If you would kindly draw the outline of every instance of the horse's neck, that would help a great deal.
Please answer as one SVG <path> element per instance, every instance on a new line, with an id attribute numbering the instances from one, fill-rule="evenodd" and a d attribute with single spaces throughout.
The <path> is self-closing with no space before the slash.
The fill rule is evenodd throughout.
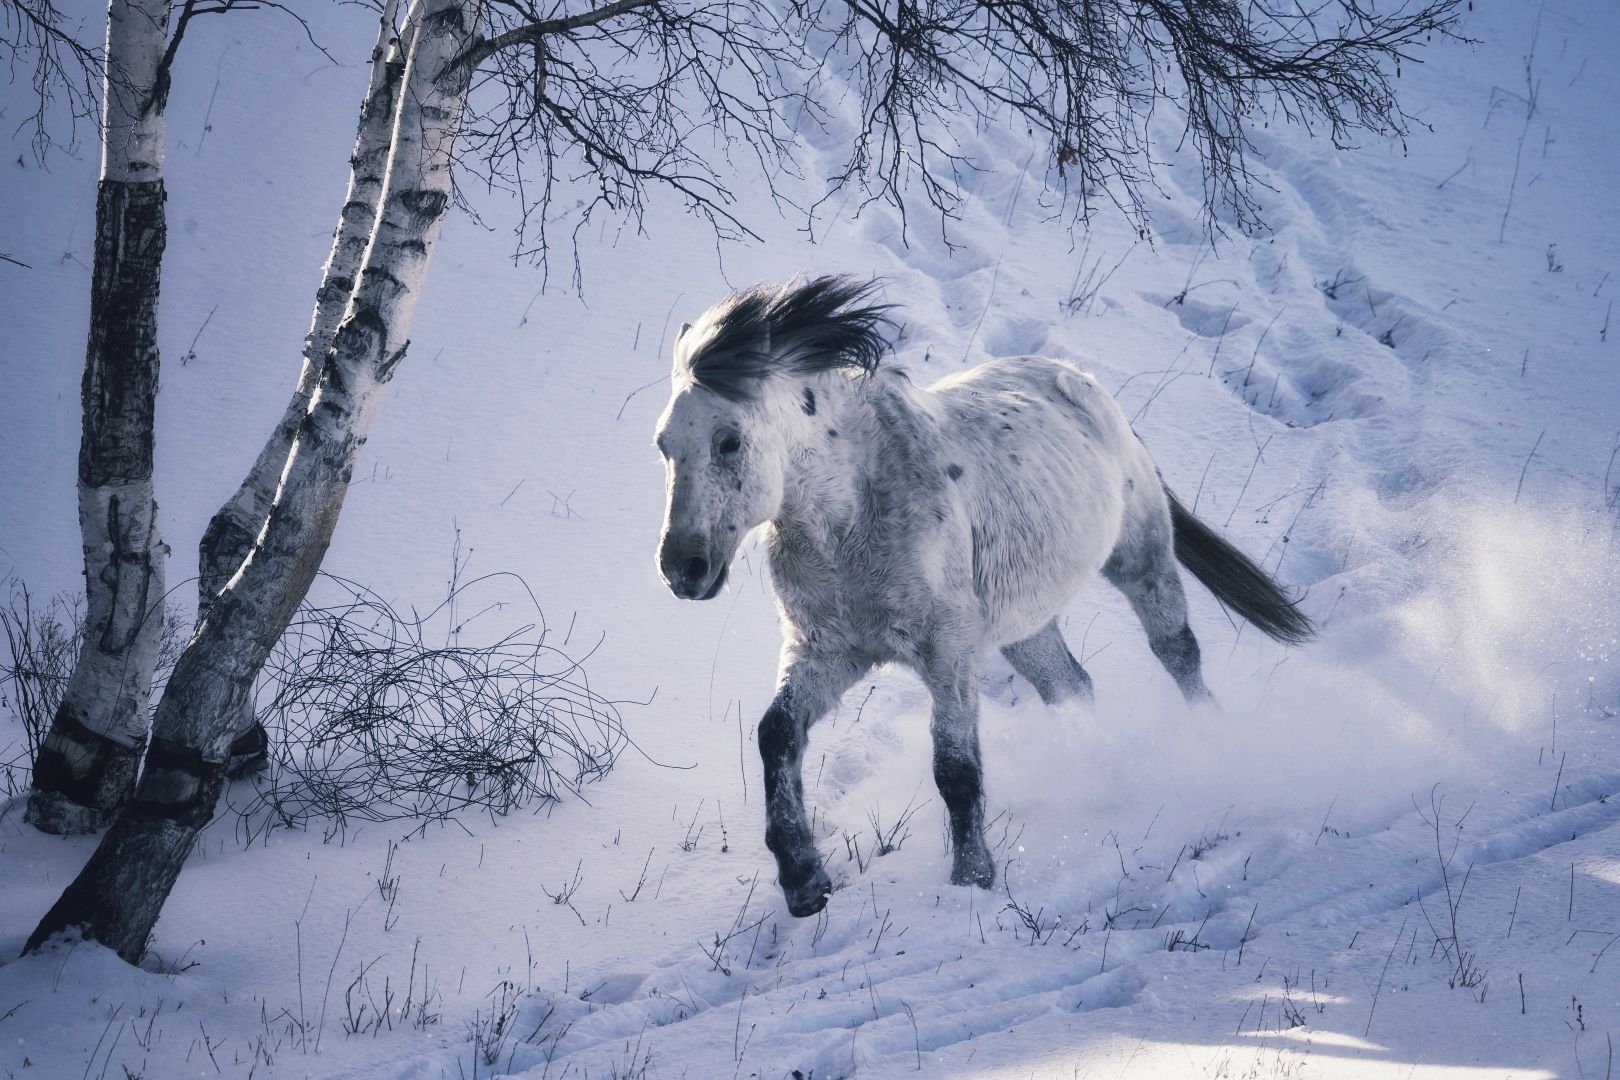
<path id="1" fill-rule="evenodd" d="M 854 527 L 860 515 L 869 512 L 874 477 L 883 467 L 885 456 L 893 453 L 892 439 L 873 404 L 881 397 L 893 405 L 897 390 L 881 378 L 857 380 L 835 377 L 815 381 L 817 424 L 794 452 L 787 472 L 782 510 L 773 524 L 786 540 L 819 548 L 838 541 Z"/>

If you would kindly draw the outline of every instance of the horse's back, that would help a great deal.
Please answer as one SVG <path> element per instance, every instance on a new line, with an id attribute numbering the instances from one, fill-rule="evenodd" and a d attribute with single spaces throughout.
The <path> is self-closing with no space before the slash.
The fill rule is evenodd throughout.
<path id="1" fill-rule="evenodd" d="M 949 471 L 959 486 L 972 524 L 973 578 L 989 643 L 1006 644 L 1037 632 L 1105 564 L 1129 519 L 1141 514 L 1145 485 L 1157 490 L 1155 469 L 1119 407 L 1095 379 L 1062 360 L 1032 357 L 992 361 L 933 385 L 948 443 L 959 458 Z"/>

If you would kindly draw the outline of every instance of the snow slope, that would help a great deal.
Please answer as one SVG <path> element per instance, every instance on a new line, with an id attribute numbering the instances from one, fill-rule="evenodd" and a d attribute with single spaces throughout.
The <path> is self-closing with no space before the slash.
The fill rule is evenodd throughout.
<path id="1" fill-rule="evenodd" d="M 639 749 L 581 800 L 456 826 L 285 833 L 245 846 L 227 814 L 207 832 L 158 925 L 152 961 L 135 971 L 93 946 L 9 960 L 94 842 L 43 836 L 0 813 L 0 1069 L 22 1076 L 817 1076 L 1610 1076 L 1620 1003 L 1620 585 L 1616 543 L 1620 377 L 1606 328 L 1620 264 L 1617 194 L 1620 10 L 1605 0 L 1554 0 L 1543 7 L 1483 0 L 1463 25 L 1479 46 L 1442 46 L 1402 73 L 1406 104 L 1434 129 L 1341 154 L 1293 129 L 1258 132 L 1269 234 L 1204 242 L 1195 164 L 1173 154 L 1151 244 L 1108 216 L 1071 235 L 1025 140 L 1010 130 L 954 133 L 989 165 L 946 246 L 931 222 L 851 199 L 829 207 L 814 243 L 761 199 L 750 209 L 765 242 L 717 251 L 698 223 L 666 203 L 639 233 L 604 226 L 583 252 L 585 294 L 510 262 L 509 209 L 493 196 L 445 230 L 407 359 L 367 448 L 327 569 L 424 608 L 443 595 L 457 529 L 476 572 L 520 572 L 571 649 L 589 651 L 592 684 L 621 706 Z M 898 358 L 921 382 L 997 355 L 1058 354 L 1089 366 L 1117 395 L 1182 499 L 1306 596 L 1323 640 L 1289 652 L 1236 627 L 1196 588 L 1193 617 L 1220 714 L 1186 711 L 1120 600 L 1101 584 L 1075 600 L 1065 630 L 1099 686 L 1095 709 L 1049 710 L 996 658 L 983 678 L 986 771 L 1003 884 L 989 892 L 950 887 L 921 686 L 897 670 L 857 687 L 813 736 L 805 780 L 839 889 L 823 917 L 787 917 L 765 848 L 752 725 L 771 695 L 778 634 L 758 547 L 745 548 L 726 594 L 704 606 L 674 601 L 654 574 L 662 476 L 649 442 L 674 327 L 734 286 L 803 270 L 882 274 L 908 325 Z M 196 32 L 171 108 L 171 232 L 164 297 L 159 496 L 180 582 L 207 517 L 247 467 L 290 382 L 342 183 L 363 66 L 331 67 L 291 28 L 235 15 Z M 45 595 L 75 586 L 72 480 L 96 149 L 33 162 L 16 134 L 3 199 L 4 300 L 0 300 L 0 568 Z M 322 41 L 349 62 L 368 48 L 363 12 L 322 14 Z M 914 809 L 898 851 L 874 859 L 874 838 Z M 837 124 L 805 157 L 811 170 L 841 149 Z M 4 89 L 5 116 L 19 116 L 27 87 Z"/>

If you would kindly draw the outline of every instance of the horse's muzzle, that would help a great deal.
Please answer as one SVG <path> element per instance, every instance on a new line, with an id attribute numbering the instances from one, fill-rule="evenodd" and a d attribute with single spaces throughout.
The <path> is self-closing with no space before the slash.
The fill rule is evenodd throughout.
<path id="1" fill-rule="evenodd" d="M 676 597 L 691 600 L 710 600 L 722 590 L 728 575 L 727 563 L 711 559 L 704 553 L 688 548 L 677 549 L 666 547 L 660 558 L 660 568 L 667 585 Z"/>

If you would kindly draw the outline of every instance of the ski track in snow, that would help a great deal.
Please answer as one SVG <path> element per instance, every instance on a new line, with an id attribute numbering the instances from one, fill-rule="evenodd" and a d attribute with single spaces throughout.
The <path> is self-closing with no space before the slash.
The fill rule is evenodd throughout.
<path id="1" fill-rule="evenodd" d="M 208 968 L 166 976 L 48 955 L 0 967 L 0 1010 L 51 995 L 75 962 L 70 994 L 102 980 L 136 1009 L 179 999 L 234 1042 L 232 1060 L 205 1069 L 195 1034 L 177 1035 L 147 1072 L 408 1079 L 517 1073 L 532 1076 L 1244 1076 L 1605 1075 L 1604 1039 L 1619 1031 L 1620 886 L 1620 731 L 1599 703 L 1616 699 L 1613 522 L 1592 518 L 1592 455 L 1618 408 L 1611 351 L 1554 338 L 1569 321 L 1532 262 L 1565 219 L 1525 199 L 1523 234 L 1505 252 L 1494 246 L 1498 172 L 1488 161 L 1455 183 L 1463 215 L 1423 169 L 1377 143 L 1348 164 L 1295 134 L 1257 133 L 1270 235 L 1226 238 L 1216 256 L 1196 215 L 1197 171 L 1174 157 L 1151 249 L 1117 222 L 1098 221 L 1100 271 L 1123 262 L 1084 316 L 1065 309 L 1075 256 L 1055 267 L 1047 171 L 1010 130 L 958 137 L 996 170 L 979 176 L 947 243 L 926 216 L 840 198 L 821 228 L 825 252 L 738 256 L 742 271 L 782 276 L 806 263 L 884 275 L 908 322 L 899 357 L 924 382 L 990 356 L 1062 354 L 1094 369 L 1125 406 L 1177 491 L 1296 588 L 1326 634 L 1296 656 L 1232 630 L 1202 594 L 1193 613 L 1222 712 L 1182 711 L 1130 620 L 1101 586 L 1075 601 L 1065 631 L 1100 682 L 1096 709 L 1046 710 L 997 658 L 982 673 L 993 844 L 1004 878 L 991 892 L 950 887 L 927 765 L 925 693 L 901 672 L 859 685 L 816 731 L 805 765 L 815 824 L 837 891 L 824 914 L 801 922 L 787 917 L 763 851 L 747 722 L 769 677 L 770 622 L 755 548 L 719 606 L 659 610 L 645 647 L 682 651 L 688 673 L 646 723 L 690 713 L 692 743 L 649 731 L 662 760 L 698 763 L 691 777 L 636 773 L 675 813 L 609 781 L 587 794 L 604 805 L 484 833 L 508 867 L 486 888 L 483 841 L 427 838 L 402 895 L 423 894 L 473 844 L 480 864 L 440 900 L 439 923 L 467 922 L 522 991 L 482 1060 L 464 1035 L 498 1006 L 455 945 L 437 963 L 465 964 L 442 1026 L 354 1043 L 326 1020 L 327 1056 L 247 1049 L 291 990 L 228 985 Z M 148 1060 L 95 1041 L 123 1024 L 96 994 L 56 1051 L 28 1043 L 45 1071 Z M 334 876 L 369 890 L 377 838 L 352 861 L 316 844 L 315 882 L 286 838 L 263 868 L 294 893 Z M 1442 145 L 1500 164 L 1508 124 L 1480 134 L 1475 101 L 1433 74 L 1420 87 L 1458 128 Z M 565 565 L 595 543 L 581 528 L 628 528 L 626 512 L 599 498 L 576 525 L 552 497 L 545 535 Z M 665 910 L 601 884 L 651 846 L 677 900 Z M 578 860 L 608 911 L 578 923 L 537 891 Z M 1584 27 L 1597 57 L 1620 36 L 1614 16 L 1568 2 L 1548 13 L 1570 49 Z M 1586 247 L 1558 231 L 1586 291 L 1620 253 L 1611 215 Z M 1516 298 L 1548 376 L 1529 386 L 1493 307 Z M 712 298 L 671 286 L 664 301 L 619 305 L 647 346 L 664 311 L 696 311 Z M 537 911 L 556 939 L 522 975 L 509 928 Z M 891 824 L 908 798 L 921 805 L 900 851 L 873 858 L 870 813 Z M 72 860 L 11 825 L 5 843 L 60 882 Z M 395 940 L 334 952 L 331 910 L 318 956 L 341 976 Z M 1552 435 L 1525 508 L 1514 486 L 1537 429 Z M 658 386 L 639 398 L 612 439 L 643 442 Z M 1513 77 L 1514 47 L 1496 44 L 1474 90 Z M 1551 95 L 1548 129 L 1574 130 L 1583 98 Z M 844 149 L 848 117 L 810 144 L 811 168 Z M 634 643 L 601 683 L 638 686 Z M 20 1077 L 23 1052 L 0 1019 L 0 1064 Z M 628 367 L 590 410 L 652 377 Z M 1498 36 L 1523 21 L 1501 10 L 1476 18 Z M 702 823 L 685 864 L 667 836 Z M 185 935 L 191 900 L 167 916 L 159 932 Z M 621 601 L 630 612 L 647 603 L 645 572 Z M 1458 246 L 1454 280 L 1441 257 L 1419 243 Z M 1615 163 L 1612 143 L 1593 137 L 1592 161 Z M 1432 62 L 1435 69 L 1465 70 L 1463 50 Z M 606 844 L 593 812 L 625 834 Z M 442 256 L 435 278 L 466 266 Z"/>

